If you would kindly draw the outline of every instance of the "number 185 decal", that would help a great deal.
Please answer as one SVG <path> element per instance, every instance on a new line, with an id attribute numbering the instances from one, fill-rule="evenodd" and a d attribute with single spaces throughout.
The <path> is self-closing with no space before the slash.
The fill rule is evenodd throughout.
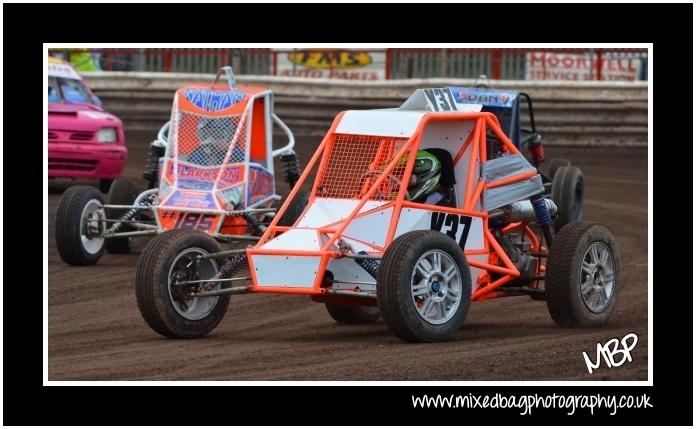
<path id="1" fill-rule="evenodd" d="M 166 211 L 159 214 L 161 224 L 164 229 L 187 228 L 197 229 L 203 231 L 209 231 L 215 226 L 218 216 L 220 215 L 199 213 L 191 213 L 175 211 Z"/>

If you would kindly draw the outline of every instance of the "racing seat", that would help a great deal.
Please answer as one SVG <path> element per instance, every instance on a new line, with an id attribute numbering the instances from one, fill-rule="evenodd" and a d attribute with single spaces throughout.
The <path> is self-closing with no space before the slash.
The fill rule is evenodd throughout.
<path id="1" fill-rule="evenodd" d="M 456 196 L 454 186 L 456 183 L 454 172 L 454 167 L 453 158 L 451 154 L 448 150 L 439 148 L 430 148 L 425 150 L 437 158 L 440 163 L 441 168 L 440 183 L 443 190 L 444 196 L 443 200 L 438 205 L 453 207 L 457 207 Z"/>

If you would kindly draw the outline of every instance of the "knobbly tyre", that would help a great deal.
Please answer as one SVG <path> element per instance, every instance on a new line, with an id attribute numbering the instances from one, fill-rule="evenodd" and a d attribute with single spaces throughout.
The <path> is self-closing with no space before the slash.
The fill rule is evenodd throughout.
<path id="1" fill-rule="evenodd" d="M 273 112 L 273 92 L 263 87 L 237 86 L 231 67 L 223 67 L 218 73 L 213 84 L 186 84 L 175 93 L 171 120 L 161 128 L 156 139 L 150 146 L 144 178 L 148 181 L 148 189 L 140 192 L 133 181 L 119 177 L 111 186 L 107 203 L 99 190 L 85 186 L 70 187 L 63 195 L 58 205 L 56 220 L 56 245 L 62 260 L 71 265 L 92 265 L 97 263 L 105 250 L 111 253 L 126 253 L 131 251 L 133 237 L 155 235 L 178 228 L 189 228 L 208 235 L 212 240 L 229 241 L 257 241 L 276 212 L 281 197 L 276 194 L 273 159 L 280 156 L 286 180 L 292 188 L 300 175 L 299 163 L 293 149 L 295 136 Z M 273 150 L 272 133 L 274 123 L 287 135 L 287 146 Z M 293 222 L 292 214 L 288 212 L 281 224 Z M 223 74 L 227 83 L 218 82 Z"/>
<path id="2" fill-rule="evenodd" d="M 463 323 L 471 301 L 522 295 L 545 301 L 553 320 L 561 326 L 593 327 L 605 324 L 615 307 L 621 267 L 617 244 L 611 232 L 599 223 L 571 220 L 559 226 L 559 199 L 577 196 L 573 187 L 549 193 L 543 177 L 504 131 L 499 117 L 481 104 L 469 104 L 460 88 L 417 89 L 399 108 L 343 112 L 338 115 L 289 196 L 257 244 L 253 248 L 225 250 L 208 235 L 189 229 L 170 231 L 153 239 L 137 264 L 136 293 L 140 311 L 151 328 L 162 335 L 175 338 L 199 337 L 211 331 L 224 316 L 232 294 L 253 293 L 303 294 L 325 305 L 332 318 L 341 323 L 367 323 L 382 316 L 390 330 L 404 341 L 431 342 L 450 340 Z M 292 226 L 279 223 L 282 215 L 295 212 L 301 187 L 316 170 L 307 205 Z M 250 276 L 235 276 L 244 266 L 249 268 Z"/>

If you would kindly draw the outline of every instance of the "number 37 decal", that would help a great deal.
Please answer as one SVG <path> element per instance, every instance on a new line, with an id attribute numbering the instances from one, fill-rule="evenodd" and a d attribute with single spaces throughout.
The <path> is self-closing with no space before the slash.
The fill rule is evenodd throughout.
<path id="1" fill-rule="evenodd" d="M 457 242 L 460 248 L 464 249 L 471 225 L 472 218 L 468 216 L 436 212 L 431 213 L 431 230 L 439 231 L 449 236 Z"/>

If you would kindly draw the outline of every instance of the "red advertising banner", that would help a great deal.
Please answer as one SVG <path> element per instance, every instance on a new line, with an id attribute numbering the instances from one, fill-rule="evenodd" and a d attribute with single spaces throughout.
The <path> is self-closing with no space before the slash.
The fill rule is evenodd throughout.
<path id="1" fill-rule="evenodd" d="M 602 57 L 588 53 L 577 54 L 573 53 L 538 52 L 529 52 L 526 59 L 526 80 L 544 80 L 581 81 L 594 80 L 617 81 L 636 81 L 640 75 L 640 58 L 622 58 Z"/>

